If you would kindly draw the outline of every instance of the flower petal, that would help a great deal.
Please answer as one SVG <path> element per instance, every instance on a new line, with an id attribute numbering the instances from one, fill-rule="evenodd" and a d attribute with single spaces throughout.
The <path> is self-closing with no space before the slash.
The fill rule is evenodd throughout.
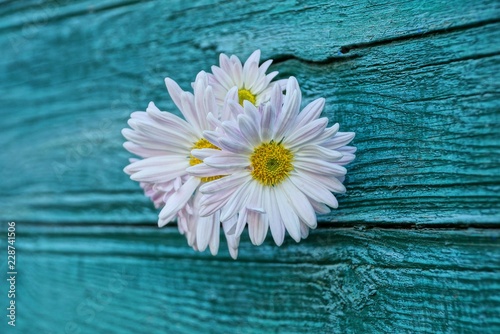
<path id="1" fill-rule="evenodd" d="M 229 175 L 220 179 L 209 182 L 205 184 L 200 187 L 200 191 L 204 194 L 209 194 L 222 191 L 239 186 L 243 184 L 247 181 L 251 179 L 251 177 L 247 171 L 242 171 Z"/>
<path id="2" fill-rule="evenodd" d="M 246 154 L 253 152 L 251 147 L 242 143 L 233 141 L 228 139 L 224 137 L 219 140 L 219 147 L 230 152 L 243 154 L 248 153 Z"/>
<path id="3" fill-rule="evenodd" d="M 307 145 L 301 147 L 295 154 L 296 157 L 306 158 L 318 158 L 330 162 L 337 162 L 344 156 L 341 152 L 334 150 L 329 149 L 319 145 Z"/>
<path id="4" fill-rule="evenodd" d="M 159 218 L 163 221 L 160 225 L 159 221 L 159 227 L 163 227 L 167 222 L 172 220 L 177 214 L 180 209 L 185 206 L 188 200 L 189 200 L 200 183 L 200 179 L 195 177 L 191 177 L 173 194 L 172 194 L 165 204 L 164 208 L 160 211 Z"/>
<path id="5" fill-rule="evenodd" d="M 237 119 L 238 119 L 238 124 L 241 130 L 242 135 L 251 146 L 257 146 L 261 141 L 257 120 L 252 119 L 246 115 L 239 115 Z"/>
<path id="6" fill-rule="evenodd" d="M 245 200 L 249 195 L 253 189 L 251 185 L 251 179 L 249 179 L 238 188 L 233 189 L 232 195 L 228 200 L 224 206 L 221 211 L 221 218 L 220 216 L 221 221 L 225 221 L 230 219 L 233 217 L 245 207 Z"/>
<path id="7" fill-rule="evenodd" d="M 206 249 L 209 243 L 210 239 L 212 235 L 212 231 L 214 227 L 213 224 L 213 215 L 206 217 L 198 217 L 196 229 L 196 240 L 197 248 L 201 253 Z"/>
<path id="8" fill-rule="evenodd" d="M 304 239 L 308 237 L 309 233 L 309 229 L 308 225 L 301 221 L 300 223 L 301 233 L 301 238 Z"/>
<path id="9" fill-rule="evenodd" d="M 355 136 L 355 132 L 337 132 L 335 136 L 325 141 L 322 145 L 330 149 L 336 149 L 344 146 L 348 144 L 352 141 Z"/>
<path id="10" fill-rule="evenodd" d="M 333 194 L 329 191 L 320 183 L 304 174 L 297 175 L 295 172 L 292 172 L 289 178 L 294 184 L 297 188 L 301 190 L 305 195 L 318 202 L 323 203 L 333 208 L 338 208 L 338 202 Z"/>
<path id="11" fill-rule="evenodd" d="M 342 176 L 346 174 L 346 168 L 335 163 L 328 162 L 320 159 L 313 158 L 307 157 L 309 158 L 301 157 L 295 157 L 294 164 L 295 168 L 299 168 L 315 173 L 320 174 L 324 174 L 336 176 Z"/>
<path id="12" fill-rule="evenodd" d="M 288 199 L 289 202 L 300 219 L 311 228 L 316 228 L 317 224 L 316 215 L 313 208 L 310 203 L 308 199 L 290 180 L 287 180 L 282 183 L 283 190 L 284 188 L 284 193 Z"/>
<path id="13" fill-rule="evenodd" d="M 220 228 L 221 222 L 220 224 L 218 213 L 217 213 L 213 215 L 213 226 L 212 235 L 210 239 L 209 246 L 211 254 L 215 256 L 218 252 L 220 240 Z"/>
<path id="14" fill-rule="evenodd" d="M 250 162 L 248 156 L 243 155 L 225 151 L 220 151 L 204 159 L 204 163 L 209 166 L 217 168 L 222 168 L 225 170 L 228 168 L 243 168 L 249 166 Z"/>
<path id="15" fill-rule="evenodd" d="M 233 81 L 229 75 L 227 75 L 225 71 L 216 66 L 212 66 L 211 69 L 214 75 L 220 84 L 227 90 L 228 90 L 237 85 Z"/>
<path id="16" fill-rule="evenodd" d="M 279 211 L 281 215 L 282 221 L 284 224 L 286 229 L 292 238 L 297 242 L 299 242 L 301 238 L 300 231 L 300 224 L 298 216 L 296 215 L 294 211 L 290 206 L 282 188 L 279 184 L 275 193 Z"/>
<path id="17" fill-rule="evenodd" d="M 207 177 L 220 176 L 220 170 L 209 166 L 203 163 L 192 166 L 186 169 L 186 171 L 189 175 L 196 176 L 201 178 L 203 177 Z"/>
<path id="18" fill-rule="evenodd" d="M 326 127 L 328 120 L 327 118 L 322 118 L 313 121 L 295 131 L 290 133 L 286 136 L 284 141 L 289 148 L 292 149 L 296 147 L 304 145 L 310 142 L 319 137 Z"/>
<path id="19" fill-rule="evenodd" d="M 158 156 L 137 161 L 124 168 L 125 173 L 130 174 L 132 180 L 144 182 L 166 182 L 180 176 L 187 174 L 185 169 L 189 166 L 188 159 L 182 160 L 175 156 Z"/>
<path id="20" fill-rule="evenodd" d="M 262 244 L 266 237 L 268 228 L 268 221 L 265 213 L 260 213 L 253 211 L 248 211 L 248 216 L 247 218 L 248 222 L 249 236 L 252 243 L 257 246 Z"/>
<path id="21" fill-rule="evenodd" d="M 296 121 L 296 128 L 298 128 L 304 126 L 310 122 L 318 118 L 322 111 L 324 107 L 325 103 L 325 99 L 324 98 L 320 98 L 316 100 L 315 100 L 307 105 L 299 114 Z"/>
<path id="22" fill-rule="evenodd" d="M 266 187 L 267 192 L 265 194 L 264 203 L 268 203 L 266 209 L 268 217 L 270 230 L 275 243 L 279 246 L 283 243 L 285 234 L 285 227 L 280 216 L 280 214 L 274 187 Z"/>

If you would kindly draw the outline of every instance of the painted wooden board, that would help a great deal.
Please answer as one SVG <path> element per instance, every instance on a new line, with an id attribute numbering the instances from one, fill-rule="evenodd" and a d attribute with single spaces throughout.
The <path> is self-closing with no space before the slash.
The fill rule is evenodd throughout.
<path id="1" fill-rule="evenodd" d="M 496 0 L 458 1 L 433 0 L 394 2 L 363 0 L 351 4 L 344 1 L 229 1 L 217 0 L 125 1 L 111 0 L 99 1 L 9 1 L 0 4 L 0 152 L 0 226 L 3 232 L 7 221 L 17 220 L 17 332 L 22 333 L 379 333 L 500 333 L 500 109 L 500 3 Z M 231 260 L 223 246 L 218 257 L 193 252 L 174 228 L 156 229 L 156 210 L 122 171 L 130 155 L 122 148 L 121 132 L 131 111 L 143 109 L 151 99 L 164 109 L 176 112 L 162 82 L 169 75 L 186 89 L 199 70 L 209 70 L 221 51 L 244 58 L 259 47 L 264 58 L 274 58 L 282 77 L 296 75 L 303 88 L 305 102 L 321 96 L 327 99 L 325 114 L 333 122 L 341 122 L 341 130 L 357 132 L 358 159 L 349 167 L 346 195 L 339 197 L 340 209 L 321 218 L 320 228 L 299 245 L 288 238 L 280 249 L 267 240 L 260 248 L 243 239 L 238 261 Z M 443 229 L 465 225 L 482 229 Z M 6 321 L 0 322 L 0 333 L 7 332 Z M 410 225 L 437 227 L 430 229 L 412 229 Z M 0 262 L 0 271 L 7 272 L 5 260 Z M 5 249 L 6 238 L 0 238 L 0 249 Z M 0 294 L 7 292 L 3 279 Z"/>
<path id="2" fill-rule="evenodd" d="M 275 69 L 282 71 L 282 77 L 292 75 L 299 77 L 307 101 L 322 96 L 328 98 L 325 113 L 333 122 L 341 122 L 341 130 L 358 132 L 354 143 L 359 149 L 358 158 L 349 168 L 346 195 L 339 198 L 340 209 L 320 220 L 339 224 L 471 224 L 481 226 L 500 222 L 500 116 L 500 6 L 497 0 L 465 1 L 409 1 L 396 4 L 379 1 L 361 1 L 349 6 L 343 1 L 284 1 L 279 3 L 259 1 L 188 1 L 147 2 L 133 1 L 73 2 L 58 0 L 50 2 L 10 2 L 0 6 L 0 89 L 0 140 L 4 144 L 0 154 L 0 219 L 52 223 L 135 223 L 154 224 L 157 213 L 138 188 L 122 171 L 130 155 L 121 147 L 123 140 L 120 133 L 131 111 L 143 109 L 151 99 L 164 109 L 175 111 L 163 85 L 163 77 L 170 76 L 187 89 L 198 71 L 216 63 L 218 52 L 234 53 L 245 59 L 253 49 L 262 48 L 263 58 L 277 58 Z"/>
<path id="3" fill-rule="evenodd" d="M 431 0 L 396 2 L 364 0 L 350 4 L 343 1 L 224 1 L 220 0 L 172 1 L 53 1 L 7 1 L 0 4 L 0 229 L 6 231 L 5 222 L 17 220 L 17 333 L 416 333 L 500 333 L 500 45 L 500 3 L 496 0 L 458 1 Z M 347 194 L 339 197 L 340 209 L 321 218 L 320 228 L 298 245 L 288 238 L 280 249 L 269 239 L 260 247 L 251 246 L 249 240 L 243 240 L 238 261 L 232 261 L 222 245 L 218 257 L 192 251 L 174 227 L 156 229 L 156 210 L 122 171 L 130 156 L 122 147 L 121 131 L 131 111 L 143 109 L 151 99 L 164 109 L 176 112 L 163 84 L 163 77 L 170 76 L 186 89 L 199 70 L 209 70 L 221 51 L 244 58 L 259 47 L 264 58 L 274 58 L 281 77 L 298 76 L 306 102 L 321 96 L 328 100 L 324 114 L 346 131 L 355 131 L 359 157 L 348 169 Z M 0 280 L 0 295 L 7 291 L 6 280 Z M 8 331 L 5 319 L 0 324 L 0 334 Z M 0 261 L 0 271 L 7 272 L 6 261 Z M 6 249 L 6 238 L 1 237 L 0 249 Z"/>
<path id="4" fill-rule="evenodd" d="M 218 257 L 193 252 L 174 228 L 159 230 L 148 227 L 77 226 L 65 227 L 19 225 L 18 232 L 17 326 L 14 333 L 329 333 L 498 333 L 500 329 L 500 232 L 496 230 L 467 229 L 463 230 L 431 229 L 365 229 L 343 228 L 314 231 L 306 242 L 298 244 L 288 239 L 281 248 L 274 246 L 270 238 L 260 247 L 250 246 L 249 239 L 242 242 L 239 261 L 232 261 L 223 246 Z M 0 321 L 0 331 L 7 334 L 5 322 Z M 0 240 L 0 248 L 5 249 L 5 239 Z M 6 268 L 2 260 L 0 269 L 3 273 Z M 3 279 L 0 288 L 5 289 Z"/>

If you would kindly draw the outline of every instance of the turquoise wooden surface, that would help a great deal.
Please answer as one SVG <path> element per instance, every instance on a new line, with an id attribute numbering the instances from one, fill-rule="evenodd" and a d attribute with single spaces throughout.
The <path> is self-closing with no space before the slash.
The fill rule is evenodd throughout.
<path id="1" fill-rule="evenodd" d="M 282 77 L 295 74 L 301 83 L 306 102 L 323 95 L 327 100 L 325 113 L 345 130 L 357 132 L 354 144 L 359 147 L 358 159 L 350 166 L 348 176 L 349 193 L 340 198 L 340 209 L 322 220 L 345 223 L 482 224 L 499 222 L 500 135 L 497 126 L 499 122 L 499 6 L 497 1 L 447 3 L 442 0 L 386 6 L 369 2 L 349 9 L 339 3 L 285 3 L 276 7 L 260 2 L 242 4 L 221 2 L 215 12 L 204 2 L 147 3 L 71 4 L 21 5 L 19 10 L 5 5 L 2 13 L 3 37 L 0 42 L 3 57 L 0 79 L 2 90 L 2 140 L 9 143 L 1 153 L 3 220 L 13 216 L 20 220 L 71 223 L 149 223 L 156 219 L 156 211 L 121 170 L 131 155 L 121 148 L 123 139 L 120 133 L 131 111 L 144 109 L 152 99 L 165 110 L 176 111 L 164 87 L 163 78 L 169 75 L 187 89 L 198 71 L 216 63 L 219 52 L 235 53 L 244 59 L 253 49 L 262 48 L 263 57 L 277 58 Z M 144 21 L 146 16 L 148 24 L 129 24 Z"/>
<path id="2" fill-rule="evenodd" d="M 500 333 L 500 250 L 498 238 L 500 219 L 500 4 L 497 0 L 457 1 L 432 0 L 392 3 L 365 0 L 350 4 L 340 1 L 180 1 L 103 1 L 99 3 L 56 0 L 0 3 L 0 142 L 0 227 L 6 232 L 6 221 L 18 222 L 19 276 L 18 333 L 62 333 L 211 332 L 218 333 L 305 332 Z M 162 109 L 177 112 L 164 87 L 163 78 L 169 75 L 186 89 L 199 70 L 209 70 L 221 51 L 244 58 L 259 47 L 264 58 L 273 58 L 280 77 L 297 76 L 306 102 L 321 96 L 326 98 L 325 114 L 345 131 L 356 131 L 357 160 L 348 167 L 347 193 L 339 198 L 339 209 L 321 218 L 320 228 L 299 245 L 288 240 L 280 249 L 269 242 L 259 249 L 243 241 L 239 261 L 233 262 L 223 251 L 218 257 L 194 253 L 172 227 L 156 230 L 156 210 L 122 171 L 130 156 L 122 147 L 121 131 L 131 111 L 144 109 L 151 99 Z M 131 274 L 123 289 L 109 290 L 108 283 Z M 1 237 L 0 249 L 5 249 L 6 238 Z M 1 331 L 12 330 L 3 321 Z M 2 280 L 0 297 L 7 291 Z M 7 272 L 4 260 L 0 269 Z"/>
<path id="3" fill-rule="evenodd" d="M 184 238 L 174 229 L 158 230 L 152 227 L 46 227 L 28 226 L 21 230 L 19 270 L 26 268 L 19 276 L 19 333 L 496 333 L 500 327 L 500 285 L 498 269 L 500 265 L 499 231 L 472 230 L 454 231 L 377 229 L 359 230 L 348 228 L 314 231 L 306 242 L 298 244 L 288 239 L 278 252 L 270 237 L 261 247 L 253 247 L 247 238 L 243 240 L 238 261 L 233 261 L 224 249 L 219 257 L 186 251 Z"/>

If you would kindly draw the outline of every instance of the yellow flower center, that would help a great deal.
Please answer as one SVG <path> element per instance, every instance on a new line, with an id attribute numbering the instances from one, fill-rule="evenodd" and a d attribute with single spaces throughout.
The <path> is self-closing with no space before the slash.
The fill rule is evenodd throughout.
<path id="1" fill-rule="evenodd" d="M 243 106 L 243 102 L 244 100 L 248 100 L 250 102 L 255 105 L 256 101 L 256 96 L 246 89 L 239 89 L 238 92 L 239 103 L 242 107 Z"/>
<path id="2" fill-rule="evenodd" d="M 214 145 L 204 138 L 201 138 L 192 146 L 191 150 L 195 149 L 199 149 L 208 148 L 220 150 L 221 149 Z M 192 155 L 190 155 L 190 165 L 193 166 L 197 165 L 203 162 L 203 161 L 197 158 Z M 209 177 L 202 177 L 201 180 L 203 182 L 209 182 L 218 179 L 222 178 L 224 176 L 213 176 Z"/>
<path id="3" fill-rule="evenodd" d="M 271 141 L 271 142 L 262 144 L 255 149 L 250 158 L 252 169 L 251 173 L 253 178 L 262 184 L 268 186 L 273 186 L 282 182 L 289 174 L 293 168 L 292 162 L 293 160 L 293 155 L 290 150 L 286 149 L 282 144 Z"/>

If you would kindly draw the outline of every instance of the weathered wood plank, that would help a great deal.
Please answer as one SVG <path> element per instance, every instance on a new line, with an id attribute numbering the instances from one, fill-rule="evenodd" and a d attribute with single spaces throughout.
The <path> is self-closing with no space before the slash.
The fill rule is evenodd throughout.
<path id="1" fill-rule="evenodd" d="M 47 25 L 68 23 L 81 24 L 83 20 L 102 28 L 100 39 L 104 39 L 100 45 L 107 49 L 140 43 L 162 42 L 153 47 L 178 53 L 178 57 L 185 53 L 179 45 L 210 51 L 207 55 L 214 59 L 213 51 L 222 52 L 230 50 L 237 50 L 248 55 L 259 45 L 266 46 L 270 54 L 291 55 L 310 60 L 318 61 L 337 56 L 344 45 L 361 44 L 425 34 L 498 20 L 500 15 L 500 6 L 496 0 L 482 0 L 473 2 L 462 0 L 453 2 L 437 0 L 387 2 L 378 0 L 358 1 L 350 5 L 338 0 L 330 1 L 323 0 L 266 2 L 258 0 L 239 2 L 212 0 L 153 2 L 108 0 L 99 2 L 83 1 L 76 3 L 65 0 L 14 3 L 0 9 L 0 31 L 10 33 L 10 45 L 20 51 L 40 36 Z M 149 23 L 140 25 L 141 31 L 136 30 L 138 26 L 129 22 L 144 22 L 146 17 Z M 127 37 L 123 41 L 117 37 Z"/>
<path id="2" fill-rule="evenodd" d="M 500 329 L 500 230 L 408 230 L 378 229 L 358 230 L 350 228 L 314 231 L 306 242 L 296 244 L 288 240 L 278 249 L 269 238 L 261 247 L 251 246 L 248 240 L 242 241 L 239 261 L 232 261 L 223 246 L 219 257 L 193 252 L 174 228 L 161 229 L 141 227 L 49 227 L 18 225 L 18 273 L 18 332 L 57 333 L 308 333 L 497 333 Z M 5 271 L 5 262 L 1 262 L 0 270 Z M 4 248 L 5 242 L 2 238 L 0 247 Z"/>
<path id="3" fill-rule="evenodd" d="M 66 222 L 153 223 L 157 213 L 134 182 L 121 172 L 130 155 L 120 147 L 123 140 L 119 132 L 131 111 L 144 108 L 151 99 L 166 110 L 174 110 L 163 86 L 163 78 L 170 75 L 186 88 L 199 69 L 209 70 L 221 51 L 246 56 L 255 48 L 261 48 L 265 57 L 278 57 L 282 61 L 274 67 L 287 75 L 299 76 L 307 100 L 321 96 L 327 97 L 326 115 L 334 122 L 339 121 L 344 130 L 357 132 L 358 160 L 348 168 L 347 195 L 340 198 L 340 209 L 322 220 L 349 224 L 355 222 L 370 224 L 402 223 L 423 224 L 494 224 L 500 222 L 500 191 L 499 76 L 500 60 L 499 5 L 497 1 L 452 2 L 438 0 L 392 4 L 363 1 L 351 6 L 323 1 L 287 2 L 280 6 L 262 2 L 235 2 L 215 1 L 152 3 L 106 1 L 97 6 L 87 2 L 76 4 L 60 1 L 29 5 L 24 2 L 0 7 L 0 42 L 0 86 L 3 92 L 0 105 L 0 139 L 6 144 L 0 152 L 0 200 L 2 204 L 0 220 Z"/>
<path id="4" fill-rule="evenodd" d="M 478 28 L 424 39 L 417 39 L 385 46 L 354 49 L 349 54 L 356 59 L 330 63 L 322 65 L 304 63 L 296 60 L 287 61 L 276 67 L 284 74 L 298 73 L 299 82 L 305 82 L 309 94 L 315 96 L 331 92 L 327 100 L 329 117 L 357 131 L 356 144 L 359 150 L 348 176 L 349 191 L 343 199 L 343 207 L 330 220 L 344 222 L 363 222 L 464 223 L 500 223 L 500 132 L 496 130 L 500 125 L 500 74 L 493 69 L 500 69 L 500 48 L 492 47 L 489 43 L 499 39 L 500 24 L 493 24 Z M 485 39 L 485 43 L 470 44 L 472 33 Z"/>

